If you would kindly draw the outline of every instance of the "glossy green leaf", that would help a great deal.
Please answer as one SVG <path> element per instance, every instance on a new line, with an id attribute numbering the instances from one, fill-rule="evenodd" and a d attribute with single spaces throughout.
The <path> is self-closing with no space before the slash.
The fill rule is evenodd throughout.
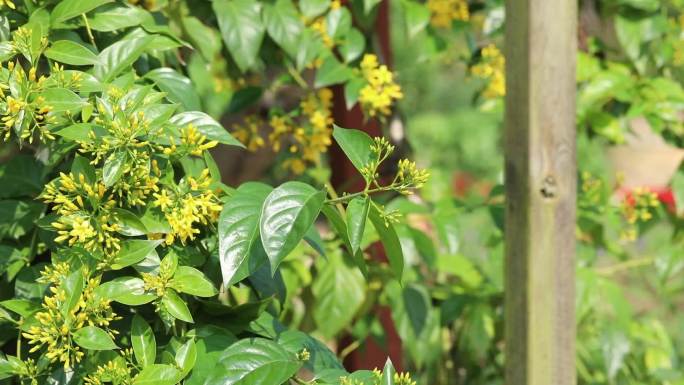
<path id="1" fill-rule="evenodd" d="M 353 73 L 352 69 L 341 63 L 332 55 L 328 55 L 323 61 L 320 68 L 317 69 L 315 79 L 315 87 L 318 88 L 329 86 L 342 83 L 348 80 L 352 77 Z"/>
<path id="2" fill-rule="evenodd" d="M 52 106 L 52 112 L 63 112 L 68 111 L 73 114 L 80 110 L 86 103 L 84 100 L 72 91 L 64 88 L 47 88 L 42 94 L 45 100 L 45 104 Z"/>
<path id="3" fill-rule="evenodd" d="M 174 385 L 178 383 L 182 377 L 181 372 L 175 367 L 171 365 L 159 364 L 155 364 L 144 368 L 133 380 L 133 385 Z"/>
<path id="4" fill-rule="evenodd" d="M 115 151 L 105 160 L 103 168 L 103 181 L 106 187 L 110 187 L 115 184 L 119 180 L 123 173 L 128 159 L 128 153 L 125 151 Z"/>
<path id="5" fill-rule="evenodd" d="M 228 132 L 223 126 L 210 116 L 202 112 L 197 111 L 185 112 L 176 115 L 168 122 L 180 128 L 191 124 L 210 140 L 216 140 L 220 143 L 241 147 L 245 146 L 232 136 Z"/>
<path id="6" fill-rule="evenodd" d="M 131 326 L 131 343 L 136 361 L 140 365 L 144 368 L 154 364 L 156 357 L 156 351 L 157 347 L 154 332 L 148 324 L 140 315 L 136 314 L 133 318 Z"/>
<path id="7" fill-rule="evenodd" d="M 61 288 L 66 292 L 66 298 L 61 305 L 61 314 L 66 317 L 70 312 L 78 303 L 84 288 L 84 279 L 82 269 L 78 269 L 67 276 L 63 282 Z"/>
<path id="8" fill-rule="evenodd" d="M 373 139 L 364 132 L 359 130 L 342 128 L 335 125 L 333 132 L 334 139 L 357 170 L 361 170 L 366 165 L 373 160 L 373 154 L 370 147 L 373 145 Z"/>
<path id="9" fill-rule="evenodd" d="M 151 302 L 158 297 L 153 294 L 147 294 L 144 287 L 144 282 L 142 279 L 134 277 L 119 277 L 110 281 L 104 282 L 95 289 L 95 293 L 100 297 L 98 298 L 109 299 L 130 306 L 137 306 Z"/>
<path id="10" fill-rule="evenodd" d="M 180 292 L 201 297 L 210 297 L 216 295 L 217 291 L 213 284 L 201 271 L 189 266 L 178 266 L 171 282 L 171 287 Z"/>
<path id="11" fill-rule="evenodd" d="M 130 69 L 133 64 L 150 46 L 154 39 L 152 36 L 147 35 L 118 41 L 105 48 L 98 56 L 99 62 L 93 69 L 93 74 L 99 79 L 105 81 L 110 81 L 126 69 Z"/>
<path id="12" fill-rule="evenodd" d="M 352 249 L 352 253 L 357 253 L 360 248 L 362 240 L 370 206 L 370 198 L 366 196 L 367 197 L 359 197 L 355 198 L 349 202 L 346 213 L 347 217 L 346 224 L 347 222 L 347 229 Z"/>
<path id="13" fill-rule="evenodd" d="M 425 4 L 412 1 L 402 1 L 402 5 L 404 10 L 404 17 L 407 34 L 410 40 L 426 28 L 430 20 L 430 11 Z"/>
<path id="14" fill-rule="evenodd" d="M 173 69 L 164 67 L 166 68 L 158 68 L 145 74 L 145 77 L 154 81 L 158 88 L 162 91 L 167 93 L 167 98 L 172 102 L 180 103 L 186 110 L 201 110 L 201 105 L 200 98 L 190 79 L 182 75 Z"/>
<path id="15" fill-rule="evenodd" d="M 73 65 L 92 65 L 97 64 L 99 60 L 96 54 L 85 47 L 75 42 L 68 40 L 60 40 L 51 44 L 51 45 L 44 53 L 45 56 L 58 62 Z"/>
<path id="16" fill-rule="evenodd" d="M 185 302 L 175 291 L 171 289 L 167 289 L 162 299 L 162 304 L 169 313 L 174 317 L 182 321 L 190 323 L 194 322 L 191 314 Z"/>
<path id="17" fill-rule="evenodd" d="M 375 206 L 372 206 L 369 212 L 369 218 L 376 230 L 384 247 L 391 268 L 395 276 L 399 280 L 401 280 L 404 268 L 404 259 L 403 254 L 398 236 L 394 227 L 391 223 L 386 223 L 381 214 Z"/>
<path id="18" fill-rule="evenodd" d="M 117 223 L 119 227 L 117 231 L 121 234 L 133 237 L 147 234 L 148 232 L 146 228 L 140 219 L 139 216 L 128 210 L 118 208 L 112 210 L 115 214 L 117 219 Z"/>
<path id="19" fill-rule="evenodd" d="M 219 219 L 218 229 L 219 235 L 219 257 L 224 285 L 231 285 L 250 275 L 267 259 L 258 257 L 266 255 L 259 253 L 255 245 L 260 244 L 259 227 L 262 207 L 266 198 L 273 188 L 265 184 L 250 182 L 240 186 L 224 206 L 223 210 Z"/>
<path id="20" fill-rule="evenodd" d="M 108 350 L 117 349 L 116 345 L 108 333 L 104 330 L 95 326 L 85 326 L 72 334 L 74 342 L 84 349 L 95 350 Z"/>
<path id="21" fill-rule="evenodd" d="M 263 17 L 267 31 L 269 35 L 290 57 L 295 58 L 297 53 L 299 39 L 304 26 L 292 1 L 293 0 L 277 0 L 274 5 L 264 4 Z"/>
<path id="22" fill-rule="evenodd" d="M 396 371 L 389 357 L 386 361 L 385 365 L 382 372 L 382 376 L 379 384 L 382 385 L 395 385 L 394 378 Z"/>
<path id="23" fill-rule="evenodd" d="M 334 39 L 347 35 L 351 28 L 352 24 L 352 17 L 348 8 L 344 7 L 340 7 L 335 9 L 330 10 L 326 16 L 325 20 L 326 26 L 326 33 Z"/>
<path id="24" fill-rule="evenodd" d="M 181 370 L 183 376 L 187 375 L 191 371 L 194 366 L 197 359 L 197 349 L 194 340 L 190 339 L 177 350 L 175 356 L 175 361 L 177 365 Z"/>
<path id="25" fill-rule="evenodd" d="M 8 61 L 14 57 L 17 53 L 13 45 L 10 41 L 2 41 L 4 42 L 0 42 L 0 61 L 4 62 Z"/>
<path id="26" fill-rule="evenodd" d="M 219 26 L 223 40 L 237 65 L 243 73 L 255 65 L 262 42 L 264 36 L 265 28 L 261 20 L 261 3 L 250 0 L 216 0 L 211 3 L 217 17 Z"/>
<path id="27" fill-rule="evenodd" d="M 92 140 L 88 133 L 94 132 L 96 136 L 104 136 L 107 132 L 105 128 L 91 123 L 77 123 L 66 127 L 60 130 L 55 132 L 55 134 L 64 138 L 74 141 L 87 142 L 91 142 Z"/>
<path id="28" fill-rule="evenodd" d="M 54 25 L 88 12 L 104 4 L 112 2 L 112 0 L 62 0 L 55 6 L 50 15 L 50 21 L 52 25 Z"/>
<path id="29" fill-rule="evenodd" d="M 38 311 L 42 310 L 42 306 L 38 302 L 22 299 L 11 299 L 0 302 L 0 307 L 4 308 L 17 314 L 22 317 L 26 318 L 30 316 Z"/>
<path id="30" fill-rule="evenodd" d="M 357 29 L 352 29 L 343 37 L 343 41 L 339 48 L 345 63 L 348 63 L 359 58 L 364 51 L 366 42 L 365 43 L 365 38 Z"/>
<path id="31" fill-rule="evenodd" d="M 280 263 L 299 243 L 318 216 L 325 199 L 325 193 L 301 182 L 287 182 L 272 191 L 264 201 L 260 221 L 260 231 L 262 243 L 270 261 L 273 274 Z"/>
<path id="32" fill-rule="evenodd" d="M 90 28 L 95 31 L 108 32 L 119 30 L 130 27 L 139 25 L 152 19 L 152 15 L 140 7 L 126 4 L 110 4 L 101 7 L 88 14 Z"/>
<path id="33" fill-rule="evenodd" d="M 321 14 L 327 10 L 330 6 L 331 0 L 299 0 L 299 6 L 301 11 L 304 16 L 309 19 L 313 18 Z"/>
<path id="34" fill-rule="evenodd" d="M 297 52 L 295 60 L 296 68 L 300 71 L 304 70 L 306 66 L 310 64 L 324 52 L 326 52 L 326 48 L 323 43 L 322 39 L 315 32 L 310 29 L 305 29 L 301 34 L 297 48 Z"/>
<path id="35" fill-rule="evenodd" d="M 337 255 L 330 255 L 327 262 L 321 262 L 325 265 L 312 284 L 312 291 L 315 299 L 313 316 L 319 331 L 328 338 L 332 338 L 344 328 L 349 325 L 363 303 L 365 295 L 365 279 L 359 270 L 347 265 L 339 254 Z"/>
<path id="36" fill-rule="evenodd" d="M 227 348 L 221 358 L 220 365 L 207 380 L 204 385 L 269 385 L 282 384 L 297 372 L 301 366 L 295 355 L 286 350 L 273 341 L 261 338 L 243 339 Z"/>
<path id="37" fill-rule="evenodd" d="M 354 76 L 347 82 L 346 82 L 344 86 L 345 102 L 347 110 L 351 110 L 357 102 L 360 94 L 361 89 L 366 86 L 366 82 L 364 78 L 360 76 Z"/>
<path id="38" fill-rule="evenodd" d="M 128 240 L 121 242 L 121 248 L 110 267 L 115 271 L 139 262 L 146 258 L 150 254 L 156 254 L 155 248 L 163 241 L 157 240 Z"/>

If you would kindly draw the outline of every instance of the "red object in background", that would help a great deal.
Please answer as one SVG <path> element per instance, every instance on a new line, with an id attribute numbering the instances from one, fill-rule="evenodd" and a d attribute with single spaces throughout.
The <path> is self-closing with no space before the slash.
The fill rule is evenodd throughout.
<path id="1" fill-rule="evenodd" d="M 386 340 L 387 346 L 380 346 L 371 338 L 367 338 L 361 348 L 357 349 L 347 356 L 345 360 L 345 367 L 350 370 L 382 368 L 389 356 L 398 372 L 403 370 L 402 349 L 401 340 L 394 326 L 391 316 L 391 308 L 384 306 L 376 306 L 375 313 L 386 333 Z M 351 109 L 347 111 L 343 87 L 333 87 L 334 98 L 333 113 L 334 120 L 337 125 L 346 128 L 360 129 L 372 136 L 382 136 L 382 129 L 376 120 L 364 121 L 363 113 L 358 104 Z M 355 192 L 363 189 L 364 183 L 358 172 L 339 147 L 335 143 L 330 149 L 330 158 L 332 173 L 331 180 L 333 185 L 338 191 Z M 391 62 L 391 55 L 389 29 L 389 0 L 383 0 L 378 6 L 378 14 L 376 22 L 376 30 L 383 62 L 389 66 Z M 388 260 L 380 243 L 370 246 L 378 252 L 373 253 L 381 261 Z M 346 338 L 341 341 L 340 351 L 351 343 L 350 338 Z"/>

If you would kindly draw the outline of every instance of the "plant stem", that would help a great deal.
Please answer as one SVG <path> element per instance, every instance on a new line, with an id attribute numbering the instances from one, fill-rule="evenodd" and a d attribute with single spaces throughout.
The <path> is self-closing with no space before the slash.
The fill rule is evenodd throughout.
<path id="1" fill-rule="evenodd" d="M 605 267 L 596 269 L 597 274 L 604 275 L 612 275 L 618 272 L 629 269 L 651 265 L 655 259 L 652 257 L 644 257 L 640 258 L 631 260 L 620 263 Z"/>
<path id="2" fill-rule="evenodd" d="M 97 46 L 91 29 L 87 18 L 85 14 L 83 12 L 81 15 L 84 21 L 87 33 L 87 34 L 92 45 L 97 49 Z"/>
<path id="3" fill-rule="evenodd" d="M 298 85 L 305 89 L 308 89 L 309 87 L 307 83 L 290 63 L 287 64 L 287 69 L 290 75 L 291 75 Z"/>
<path id="4" fill-rule="evenodd" d="M 350 194 L 345 195 L 341 197 L 331 199 L 326 201 L 326 203 L 331 204 L 335 204 L 345 202 L 359 196 L 366 195 L 374 193 L 388 191 L 392 190 L 394 186 L 391 185 L 387 186 L 382 186 L 377 188 L 369 189 L 368 190 Z"/>

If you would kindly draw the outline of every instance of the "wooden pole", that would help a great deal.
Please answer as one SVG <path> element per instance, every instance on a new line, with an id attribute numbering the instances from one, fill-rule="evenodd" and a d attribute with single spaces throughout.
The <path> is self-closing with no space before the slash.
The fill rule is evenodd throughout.
<path id="1" fill-rule="evenodd" d="M 506 288 L 505 293 L 506 385 L 572 385 L 576 384 L 575 363 L 574 272 L 576 187 L 575 76 L 577 0 L 506 0 L 506 84 L 507 88 L 505 120 L 506 238 Z"/>

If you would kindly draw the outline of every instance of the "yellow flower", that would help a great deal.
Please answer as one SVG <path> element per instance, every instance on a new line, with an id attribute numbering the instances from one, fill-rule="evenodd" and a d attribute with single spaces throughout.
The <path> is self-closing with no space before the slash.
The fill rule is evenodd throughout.
<path id="1" fill-rule="evenodd" d="M 470 15 L 469 14 L 468 5 L 466 0 L 428 0 L 427 6 L 431 14 L 431 25 L 437 28 L 449 28 L 451 25 L 453 20 L 458 20 L 465 21 L 469 20 Z"/>
<path id="2" fill-rule="evenodd" d="M 12 0 L 0 0 L 0 8 L 2 8 L 4 4 L 4 6 L 6 6 L 11 9 L 16 9 L 16 7 Z"/>
<path id="3" fill-rule="evenodd" d="M 260 136 L 260 126 L 262 123 L 258 117 L 254 116 L 248 116 L 245 120 L 244 124 L 240 124 L 236 125 L 232 133 L 236 139 L 242 143 L 251 151 L 256 151 L 265 145 L 264 139 Z"/>
<path id="4" fill-rule="evenodd" d="M 488 82 L 483 92 L 483 96 L 488 99 L 493 99 L 501 97 L 505 95 L 505 58 L 499 49 L 495 45 L 491 44 L 482 49 L 481 54 L 481 61 L 470 68 L 471 74 Z"/>
<path id="5" fill-rule="evenodd" d="M 361 90 L 359 96 L 359 100 L 364 111 L 372 117 L 379 115 L 387 116 L 390 115 L 392 106 L 395 101 L 402 98 L 403 94 L 399 85 L 395 83 L 393 79 L 394 75 L 387 66 L 378 64 L 377 56 L 370 54 L 366 54 L 362 60 L 360 67 L 365 79 L 367 83 Z"/>

